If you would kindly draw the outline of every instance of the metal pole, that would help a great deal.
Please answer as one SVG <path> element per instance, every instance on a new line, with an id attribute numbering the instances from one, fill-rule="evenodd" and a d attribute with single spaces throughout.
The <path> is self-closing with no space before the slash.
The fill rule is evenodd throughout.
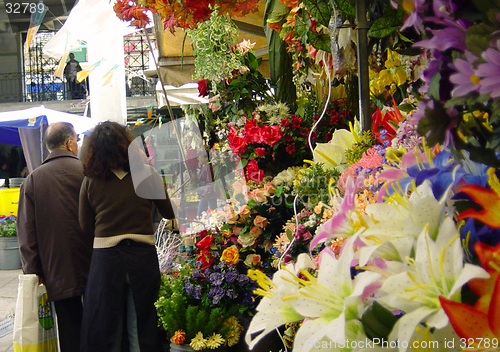
<path id="1" fill-rule="evenodd" d="M 358 74 L 359 96 L 359 109 L 361 128 L 363 132 L 371 129 L 370 98 L 368 60 L 368 45 L 367 34 L 369 27 L 366 15 L 366 0 L 356 0 L 357 33 L 358 45 L 357 44 L 358 58 Z"/>

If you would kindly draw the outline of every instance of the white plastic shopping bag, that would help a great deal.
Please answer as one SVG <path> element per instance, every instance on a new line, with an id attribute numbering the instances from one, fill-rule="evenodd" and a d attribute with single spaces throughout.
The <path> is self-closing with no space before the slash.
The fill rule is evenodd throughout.
<path id="1" fill-rule="evenodd" d="M 39 285 L 38 275 L 33 274 L 19 275 L 18 293 L 15 311 L 13 337 L 13 346 L 14 352 L 57 352 L 57 343 L 56 343 L 54 322 L 51 305 L 47 300 L 47 295 L 45 285 Z"/>

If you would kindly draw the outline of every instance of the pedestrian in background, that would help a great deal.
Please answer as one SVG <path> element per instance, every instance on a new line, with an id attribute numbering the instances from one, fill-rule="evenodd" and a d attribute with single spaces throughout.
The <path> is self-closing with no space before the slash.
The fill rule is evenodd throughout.
<path id="1" fill-rule="evenodd" d="M 76 157 L 78 150 L 77 135 L 72 125 L 63 121 L 49 125 L 45 135 L 45 143 L 50 153 L 42 165 L 29 174 L 21 186 L 18 208 L 17 231 L 23 271 L 26 274 L 37 274 L 40 282 L 46 285 L 48 300 L 54 302 L 60 348 L 61 352 L 75 352 L 79 349 L 82 314 L 82 296 L 85 290 L 92 253 L 93 236 L 84 233 L 79 225 L 78 216 L 79 193 L 84 176 L 81 161 Z"/>
<path id="2" fill-rule="evenodd" d="M 141 164 L 131 168 L 128 152 L 132 137 L 125 127 L 115 122 L 106 122 L 99 124 L 87 138 L 83 150 L 83 166 L 85 177 L 81 188 L 79 217 L 81 225 L 87 235 L 94 235 L 94 249 L 87 288 L 85 296 L 81 347 L 80 352 L 112 352 L 127 351 L 158 352 L 163 351 L 157 323 L 157 314 L 154 304 L 158 297 L 160 282 L 160 273 L 156 250 L 152 220 L 152 209 L 153 203 L 164 218 L 174 218 L 173 210 L 159 174 L 148 164 L 146 156 L 134 158 Z"/>

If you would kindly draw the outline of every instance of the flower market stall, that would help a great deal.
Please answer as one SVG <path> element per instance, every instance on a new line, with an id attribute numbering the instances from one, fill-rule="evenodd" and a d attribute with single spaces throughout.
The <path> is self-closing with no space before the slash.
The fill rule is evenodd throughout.
<path id="1" fill-rule="evenodd" d="M 358 43 L 359 2 L 335 0 L 266 0 L 264 22 L 269 52 L 270 80 L 261 75 L 251 41 L 238 41 L 238 30 L 231 19 L 256 11 L 256 1 L 212 1 L 195 6 L 184 0 L 153 1 L 118 1 L 114 7 L 119 17 L 143 26 L 147 10 L 159 14 L 166 27 L 184 31 L 191 40 L 200 95 L 208 98 L 209 103 L 184 108 L 187 125 L 197 126 L 196 140 L 184 129 L 180 148 L 208 154 L 215 184 L 220 184 L 216 206 L 204 211 L 182 231 L 181 253 L 165 271 L 162 292 L 157 303 L 160 324 L 167 332 L 174 351 L 176 345 L 198 350 L 221 348 L 284 351 L 428 351 L 499 350 L 500 328 L 498 322 L 500 298 L 499 144 L 500 1 L 371 0 L 364 3 L 369 26 L 367 33 L 369 97 L 359 95 Z M 359 101 L 369 99 L 371 126 L 361 123 Z M 262 340 L 277 336 L 278 347 Z M 192 188 L 201 187 L 192 176 Z"/>

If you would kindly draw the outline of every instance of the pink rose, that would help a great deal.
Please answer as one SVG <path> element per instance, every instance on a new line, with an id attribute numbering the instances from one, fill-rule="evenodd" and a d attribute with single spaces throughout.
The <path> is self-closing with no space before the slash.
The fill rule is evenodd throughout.
<path id="1" fill-rule="evenodd" d="M 267 182 L 264 186 L 264 189 L 270 194 L 274 194 L 276 189 L 276 188 L 271 182 Z"/>
<path id="2" fill-rule="evenodd" d="M 235 226 L 232 230 L 234 235 L 239 236 L 243 228 L 241 227 Z"/>
<path id="3" fill-rule="evenodd" d="M 254 225 L 258 227 L 263 229 L 264 228 L 268 225 L 268 219 L 259 215 L 257 215 L 254 220 Z"/>
<path id="4" fill-rule="evenodd" d="M 263 232 L 264 231 L 260 228 L 256 226 L 253 226 L 250 230 L 249 232 L 252 237 L 256 238 L 260 236 Z"/>
<path id="5" fill-rule="evenodd" d="M 243 205 L 239 210 L 238 214 L 239 214 L 240 218 L 241 216 L 240 222 L 244 222 L 247 220 L 251 213 L 251 210 L 249 206 L 247 205 Z"/>
<path id="6" fill-rule="evenodd" d="M 236 213 L 235 213 L 233 209 L 228 210 L 230 211 L 226 211 L 225 218 L 227 223 L 230 224 L 235 224 L 237 221 L 239 217 L 240 216 Z"/>
<path id="7" fill-rule="evenodd" d="M 267 200 L 267 196 L 269 195 L 265 189 L 261 188 L 257 188 L 250 192 L 250 198 L 257 202 L 262 203 L 266 202 Z"/>

